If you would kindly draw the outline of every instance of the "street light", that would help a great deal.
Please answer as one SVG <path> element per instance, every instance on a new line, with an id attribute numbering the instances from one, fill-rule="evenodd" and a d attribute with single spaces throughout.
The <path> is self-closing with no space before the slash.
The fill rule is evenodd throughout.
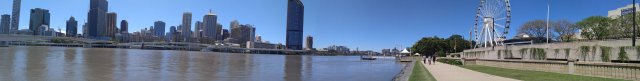
<path id="1" fill-rule="evenodd" d="M 632 17 L 633 21 L 633 29 L 632 27 L 633 31 L 632 34 L 633 32 L 632 41 L 632 46 L 635 46 L 636 38 L 636 24 L 637 26 L 636 21 L 636 4 L 635 0 L 631 0 L 633 1 L 633 12 L 632 10 L 633 14 L 633 19 Z"/>

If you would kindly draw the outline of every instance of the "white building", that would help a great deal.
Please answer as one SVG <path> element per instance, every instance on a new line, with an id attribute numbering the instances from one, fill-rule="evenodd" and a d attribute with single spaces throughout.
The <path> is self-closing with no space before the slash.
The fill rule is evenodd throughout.
<path id="1" fill-rule="evenodd" d="M 614 19 L 616 19 L 621 16 L 623 11 L 629 10 L 633 9 L 633 8 L 632 4 L 628 4 L 630 5 L 627 5 L 623 7 L 618 8 L 613 10 L 608 11 L 608 15 L 607 17 Z M 635 7 L 636 5 L 636 11 L 640 11 L 640 6 L 639 6 L 640 4 L 636 4 Z"/>

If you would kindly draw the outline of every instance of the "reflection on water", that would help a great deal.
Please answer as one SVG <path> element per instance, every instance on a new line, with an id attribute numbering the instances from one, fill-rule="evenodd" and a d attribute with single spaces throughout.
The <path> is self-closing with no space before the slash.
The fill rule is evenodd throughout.
<path id="1" fill-rule="evenodd" d="M 381 59 L 373 61 L 362 61 L 356 56 L 312 56 L 290 55 L 244 54 L 180 51 L 164 50 L 111 49 L 109 48 L 75 48 L 53 47 L 6 47 L 0 49 L 0 80 L 15 81 L 42 81 L 46 80 L 53 81 L 161 81 L 200 81 L 204 80 L 225 81 L 387 81 L 392 79 L 400 70 L 403 64 L 397 63 L 392 59 Z"/>

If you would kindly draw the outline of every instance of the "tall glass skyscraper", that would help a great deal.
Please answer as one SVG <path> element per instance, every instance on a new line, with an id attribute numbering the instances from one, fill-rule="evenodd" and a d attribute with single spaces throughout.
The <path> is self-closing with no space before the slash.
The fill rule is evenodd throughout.
<path id="1" fill-rule="evenodd" d="M 87 31 L 87 37 L 95 39 L 105 39 L 107 38 L 98 34 L 105 33 L 106 33 L 106 24 L 106 15 L 108 11 L 108 4 L 107 0 L 91 0 L 90 2 L 90 6 L 88 14 Z"/>
<path id="2" fill-rule="evenodd" d="M 204 37 L 208 37 L 206 38 L 217 40 L 222 38 L 217 38 L 218 34 L 219 36 L 220 31 L 216 31 L 217 27 L 216 28 L 217 24 L 217 15 L 210 11 L 210 12 L 203 17 L 204 33 L 205 33 Z"/>
<path id="3" fill-rule="evenodd" d="M 18 28 L 19 26 L 20 10 L 21 4 L 21 0 L 13 0 L 13 7 L 12 11 L 11 26 L 10 24 L 11 28 L 10 29 L 12 33 L 17 33 Z"/>
<path id="4" fill-rule="evenodd" d="M 76 37 L 77 35 L 78 28 L 77 30 L 78 25 L 77 22 L 74 17 L 71 17 L 68 21 L 67 19 L 66 26 L 66 36 L 69 37 Z"/>
<path id="5" fill-rule="evenodd" d="M 184 14 L 183 12 L 182 26 L 181 24 L 182 28 L 182 33 L 184 41 L 187 42 L 189 41 L 189 38 L 193 37 L 193 36 L 191 32 L 191 28 L 192 14 L 191 12 L 185 12 Z"/>
<path id="6" fill-rule="evenodd" d="M 288 0 L 287 20 L 287 24 L 286 41 L 286 47 L 287 49 L 296 50 L 302 50 L 303 40 L 303 27 L 304 11 L 304 7 L 303 3 L 299 0 Z"/>

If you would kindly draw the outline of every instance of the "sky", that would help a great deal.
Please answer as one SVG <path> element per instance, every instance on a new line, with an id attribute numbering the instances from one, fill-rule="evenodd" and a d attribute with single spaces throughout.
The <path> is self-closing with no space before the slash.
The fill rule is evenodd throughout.
<path id="1" fill-rule="evenodd" d="M 314 36 L 314 48 L 323 48 L 333 45 L 339 45 L 346 46 L 352 49 L 379 51 L 386 48 L 394 48 L 409 47 L 421 38 L 434 36 L 445 37 L 458 33 L 468 39 L 470 28 L 474 26 L 475 14 L 480 0 L 302 0 L 305 7 L 304 26 L 304 36 Z M 256 34 L 262 36 L 262 39 L 274 43 L 285 43 L 287 0 L 282 0 L 109 0 L 109 12 L 114 12 L 118 14 L 118 22 L 126 19 L 129 23 L 129 32 L 133 32 L 152 26 L 154 21 L 163 21 L 167 23 L 166 31 L 171 26 L 176 26 L 180 24 L 183 12 L 193 12 L 193 22 L 202 21 L 202 17 L 211 10 L 218 15 L 218 23 L 222 24 L 224 29 L 228 29 L 230 21 L 237 20 L 242 24 L 253 24 L 256 28 Z M 550 4 L 550 20 L 568 20 L 572 22 L 577 22 L 590 16 L 606 16 L 608 11 L 631 4 L 631 0 L 511 0 L 512 18 L 511 28 L 507 38 L 513 37 L 516 33 L 517 28 L 525 22 L 538 19 L 546 19 L 547 4 Z M 86 21 L 90 0 L 22 0 L 20 23 L 20 29 L 27 29 L 29 21 L 29 10 L 35 8 L 42 8 L 50 10 L 51 16 L 51 23 L 50 27 L 65 30 L 65 22 L 72 16 L 80 22 Z M 11 14 L 12 0 L 0 0 L 0 14 Z"/>

